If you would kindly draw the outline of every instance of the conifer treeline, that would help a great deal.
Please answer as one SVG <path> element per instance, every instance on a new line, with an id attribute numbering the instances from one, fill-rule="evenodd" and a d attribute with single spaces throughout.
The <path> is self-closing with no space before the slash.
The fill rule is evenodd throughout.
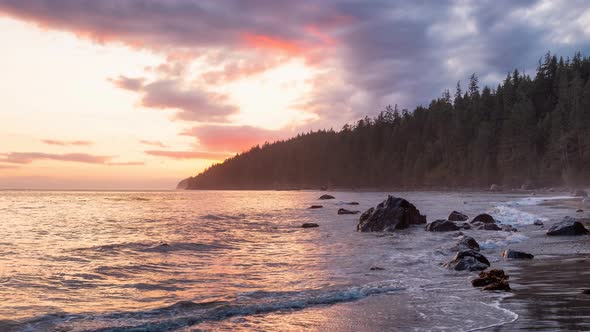
<path id="1" fill-rule="evenodd" d="M 440 98 L 431 101 L 428 107 L 418 107 L 412 112 L 389 107 L 374 118 L 363 118 L 353 125 L 345 125 L 341 131 L 324 130 L 302 134 L 288 140 L 258 146 L 207 169 L 197 176 L 184 180 L 180 185 L 189 189 L 262 189 L 340 187 L 345 188 L 398 187 L 483 187 L 495 183 L 513 186 L 528 184 L 539 186 L 589 184 L 590 177 L 590 59 L 578 53 L 572 58 L 562 59 L 548 53 L 540 60 L 534 79 L 515 70 L 494 89 L 486 87 L 480 90 L 477 77 L 473 75 L 464 93 L 458 82 L 453 99 L 447 89 Z"/>

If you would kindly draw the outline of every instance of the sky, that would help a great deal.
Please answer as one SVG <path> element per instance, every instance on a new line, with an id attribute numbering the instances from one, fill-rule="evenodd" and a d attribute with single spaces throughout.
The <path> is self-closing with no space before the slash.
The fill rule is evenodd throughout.
<path id="1" fill-rule="evenodd" d="M 473 1 L 315 0 L 0 0 L 0 189 L 173 189 L 178 181 L 255 145 L 291 137 L 298 133 L 325 128 L 338 129 L 365 116 L 375 116 L 389 104 L 410 109 L 425 103 L 476 73 L 481 83 L 494 86 L 515 68 L 532 75 L 540 58 L 548 51 L 565 56 L 590 50 L 590 3 L 583 0 L 483 0 Z"/>

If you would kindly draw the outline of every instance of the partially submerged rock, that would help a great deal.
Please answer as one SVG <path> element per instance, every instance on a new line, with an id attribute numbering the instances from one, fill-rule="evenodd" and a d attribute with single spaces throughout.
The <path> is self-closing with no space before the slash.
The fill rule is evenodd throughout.
<path id="1" fill-rule="evenodd" d="M 585 211 L 583 209 L 579 209 L 575 212 L 581 213 Z"/>
<path id="2" fill-rule="evenodd" d="M 300 226 L 303 228 L 312 228 L 319 227 L 319 225 L 315 223 L 305 223 Z"/>
<path id="3" fill-rule="evenodd" d="M 466 270 L 471 271 L 479 271 L 487 269 L 491 265 L 487 258 L 475 250 L 470 249 L 466 249 L 458 252 L 453 259 L 449 262 L 444 264 L 445 267 L 453 269 L 457 271 L 462 271 Z"/>
<path id="4" fill-rule="evenodd" d="M 495 290 L 510 291 L 510 287 L 508 282 L 509 276 L 505 274 L 503 270 L 498 269 L 494 269 L 489 271 L 481 272 L 478 277 L 471 282 L 474 287 L 484 287 L 483 290 Z"/>
<path id="5" fill-rule="evenodd" d="M 537 219 L 538 220 L 535 220 L 533 224 L 537 226 L 543 226 L 544 224 L 541 220 Z"/>
<path id="6" fill-rule="evenodd" d="M 350 214 L 357 214 L 361 212 L 359 211 L 354 210 L 354 211 L 341 208 L 339 210 L 338 208 L 337 214 L 341 215 Z"/>
<path id="7" fill-rule="evenodd" d="M 353 201 L 354 202 L 348 202 L 344 204 L 351 205 L 359 205 L 359 202 Z"/>
<path id="8" fill-rule="evenodd" d="M 484 224 L 479 226 L 478 229 L 481 230 L 496 231 L 500 231 L 503 229 L 496 224 L 490 223 L 487 224 Z"/>
<path id="9" fill-rule="evenodd" d="M 519 251 L 509 249 L 505 249 L 501 254 L 502 257 L 510 259 L 533 259 L 534 255 L 527 253 Z"/>
<path id="10" fill-rule="evenodd" d="M 447 220 L 437 220 L 430 223 L 425 226 L 425 230 L 433 232 L 441 232 L 456 231 L 460 229 L 454 222 Z"/>
<path id="11" fill-rule="evenodd" d="M 310 209 L 316 209 L 323 208 L 323 206 L 321 205 L 313 205 L 308 208 Z"/>
<path id="12" fill-rule="evenodd" d="M 455 250 L 472 250 L 479 251 L 480 247 L 476 240 L 472 237 L 468 236 L 462 236 L 458 241 L 453 248 Z"/>
<path id="13" fill-rule="evenodd" d="M 460 212 L 456 211 L 452 211 L 448 217 L 448 220 L 451 221 L 466 221 L 469 219 L 468 216 Z"/>
<path id="14" fill-rule="evenodd" d="M 331 195 L 325 194 L 323 196 L 322 194 L 319 198 L 320 200 L 324 200 L 335 199 L 335 197 Z"/>
<path id="15" fill-rule="evenodd" d="M 371 267 L 370 270 L 373 271 L 378 271 L 385 270 L 385 268 L 381 267 L 374 266 L 376 267 Z"/>
<path id="16" fill-rule="evenodd" d="M 361 215 L 357 226 L 357 230 L 363 232 L 370 232 L 393 231 L 397 229 L 403 229 L 407 228 L 411 225 L 426 224 L 426 217 L 420 214 L 420 211 L 412 204 L 403 198 L 399 198 L 389 195 L 387 199 L 380 203 L 375 207 L 367 210 Z"/>
<path id="17" fill-rule="evenodd" d="M 568 236 L 585 235 L 590 233 L 590 231 L 585 228 L 583 224 L 573 218 L 569 217 L 565 217 L 564 220 L 555 224 L 548 230 L 546 234 L 550 236 Z"/>
<path id="18" fill-rule="evenodd" d="M 475 223 L 480 222 L 484 224 L 492 223 L 496 223 L 495 219 L 490 215 L 485 213 L 483 214 L 477 215 L 471 222 L 471 223 Z"/>

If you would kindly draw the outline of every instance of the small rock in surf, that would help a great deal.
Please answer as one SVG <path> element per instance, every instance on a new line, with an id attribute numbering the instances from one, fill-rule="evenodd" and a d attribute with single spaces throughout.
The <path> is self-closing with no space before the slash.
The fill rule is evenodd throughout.
<path id="1" fill-rule="evenodd" d="M 310 209 L 316 209 L 323 208 L 323 206 L 321 205 L 313 205 L 308 208 Z"/>
<path id="2" fill-rule="evenodd" d="M 436 220 L 426 225 L 425 228 L 426 231 L 437 232 L 441 232 L 456 231 L 460 229 L 454 222 L 447 220 Z"/>
<path id="3" fill-rule="evenodd" d="M 324 200 L 335 199 L 335 197 L 331 195 L 325 194 L 323 196 L 322 194 L 319 198 L 320 200 Z"/>
<path id="4" fill-rule="evenodd" d="M 305 223 L 300 227 L 305 228 L 312 228 L 319 227 L 319 225 L 315 223 Z"/>
<path id="5" fill-rule="evenodd" d="M 479 271 L 487 269 L 491 265 L 487 258 L 475 250 L 469 249 L 459 251 L 451 261 L 444 264 L 445 267 L 459 271 L 466 271 L 464 270 L 473 271 Z"/>
<path id="6" fill-rule="evenodd" d="M 484 214 L 486 213 L 478 215 L 470 222 L 473 223 L 480 222 L 486 224 L 490 223 L 494 223 L 496 222 L 494 218 L 488 214 Z"/>
<path id="7" fill-rule="evenodd" d="M 340 215 L 353 214 L 357 214 L 361 212 L 355 210 L 353 211 L 341 208 L 339 210 L 338 208 L 337 214 Z"/>
<path id="8" fill-rule="evenodd" d="M 469 219 L 468 216 L 460 212 L 456 211 L 452 211 L 448 217 L 448 220 L 451 221 L 466 221 Z"/>
<path id="9" fill-rule="evenodd" d="M 469 236 L 463 236 L 455 245 L 453 248 L 455 250 L 468 250 L 468 249 L 477 251 L 481 250 L 479 245 L 475 239 Z"/>
<path id="10" fill-rule="evenodd" d="M 502 257 L 510 259 L 533 259 L 534 255 L 527 253 L 519 251 L 512 250 L 510 249 L 505 249 L 501 254 Z"/>

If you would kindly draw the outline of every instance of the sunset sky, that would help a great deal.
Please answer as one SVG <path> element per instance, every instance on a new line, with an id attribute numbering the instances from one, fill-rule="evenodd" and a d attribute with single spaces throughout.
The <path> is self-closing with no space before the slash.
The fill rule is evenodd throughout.
<path id="1" fill-rule="evenodd" d="M 539 58 L 548 50 L 566 56 L 578 50 L 587 55 L 590 48 L 590 12 L 585 1 L 386 1 L 168 0 L 0 0 L 0 188 L 78 189 L 173 189 L 178 181 L 251 146 L 320 128 L 339 128 L 366 115 L 375 115 L 390 103 L 409 109 L 440 95 L 444 88 L 454 88 L 456 80 L 465 81 L 475 71 L 483 84 L 498 84 L 514 66 L 531 75 Z"/>

